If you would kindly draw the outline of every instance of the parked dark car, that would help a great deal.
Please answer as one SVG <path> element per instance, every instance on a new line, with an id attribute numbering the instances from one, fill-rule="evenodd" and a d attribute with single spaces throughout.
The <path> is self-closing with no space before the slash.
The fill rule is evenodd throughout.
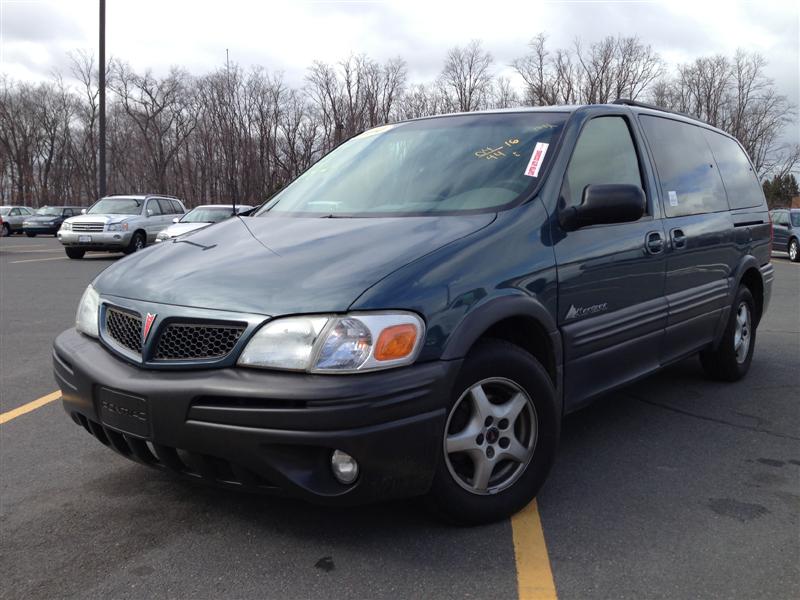
<path id="1" fill-rule="evenodd" d="M 738 381 L 750 368 L 759 323 L 771 294 L 770 225 L 765 199 L 748 157 L 735 139 L 703 123 L 667 111 L 623 104 L 513 110 L 426 118 L 372 129 L 339 146 L 249 217 L 235 217 L 184 238 L 171 239 L 108 267 L 90 284 L 80 303 L 75 326 L 55 341 L 54 368 L 67 413 L 93 436 L 128 458 L 208 482 L 340 504 L 422 495 L 448 519 L 474 524 L 506 517 L 529 503 L 543 483 L 555 457 L 562 417 L 605 393 L 696 353 L 712 378 Z"/>
<path id="2" fill-rule="evenodd" d="M 790 260 L 794 262 L 800 262 L 800 209 L 778 209 L 771 212 L 771 217 L 773 225 L 773 250 L 788 252 Z"/>
<path id="3" fill-rule="evenodd" d="M 34 237 L 39 234 L 49 234 L 55 236 L 64 220 L 69 217 L 81 214 L 81 208 L 70 206 L 46 206 L 36 210 L 33 215 L 25 218 L 22 224 L 22 229 L 25 234 L 30 237 Z"/>

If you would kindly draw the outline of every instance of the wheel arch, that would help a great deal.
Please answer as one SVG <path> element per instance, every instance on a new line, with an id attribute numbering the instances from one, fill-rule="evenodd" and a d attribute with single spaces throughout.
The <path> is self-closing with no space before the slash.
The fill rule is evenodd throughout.
<path id="1" fill-rule="evenodd" d="M 490 338 L 504 340 L 514 344 L 528 352 L 540 362 L 550 377 L 559 399 L 561 398 L 562 382 L 562 345 L 561 336 L 553 316 L 536 298 L 517 295 L 496 298 L 487 302 L 467 315 L 452 334 L 442 354 L 442 359 L 451 360 L 464 357 L 479 340 Z"/>
<path id="2" fill-rule="evenodd" d="M 740 263 L 733 280 L 737 283 L 731 288 L 731 303 L 740 285 L 745 285 L 750 291 L 753 296 L 755 303 L 756 314 L 754 315 L 757 326 L 762 316 L 764 307 L 764 283 L 762 274 L 757 260 L 753 256 L 747 255 Z"/>

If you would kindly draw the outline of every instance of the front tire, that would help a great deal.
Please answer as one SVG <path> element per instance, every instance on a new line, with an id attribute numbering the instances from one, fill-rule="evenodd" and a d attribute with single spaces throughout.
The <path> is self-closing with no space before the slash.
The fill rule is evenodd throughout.
<path id="1" fill-rule="evenodd" d="M 82 259 L 85 254 L 85 250 L 78 248 L 65 247 L 65 251 L 66 255 L 71 259 Z"/>
<path id="2" fill-rule="evenodd" d="M 752 360 L 756 339 L 755 302 L 749 289 L 744 286 L 739 286 L 729 319 L 718 347 L 701 351 L 700 356 L 701 364 L 708 375 L 719 380 L 733 382 L 742 378 L 747 374 Z"/>
<path id="3" fill-rule="evenodd" d="M 11 234 L 11 232 L 9 224 L 5 223 L 4 222 L 2 226 L 2 230 L 0 233 L 3 237 L 9 237 Z"/>
<path id="4" fill-rule="evenodd" d="M 467 356 L 455 383 L 441 440 L 441 453 L 429 498 L 434 509 L 447 520 L 461 524 L 488 523 L 509 517 L 531 502 L 543 484 L 554 460 L 560 429 L 560 413 L 553 385 L 547 373 L 534 357 L 517 346 L 501 340 L 486 340 L 479 343 Z"/>
<path id="5" fill-rule="evenodd" d="M 129 245 L 122 251 L 126 254 L 131 254 L 145 248 L 146 244 L 146 240 L 145 235 L 141 232 L 136 232 L 132 237 Z"/>
<path id="6" fill-rule="evenodd" d="M 793 238 L 790 242 L 788 247 L 788 251 L 789 257 L 792 262 L 800 262 L 800 244 L 796 238 Z"/>
<path id="7" fill-rule="evenodd" d="M 38 234 L 30 232 L 26 232 L 27 237 L 34 238 Z"/>

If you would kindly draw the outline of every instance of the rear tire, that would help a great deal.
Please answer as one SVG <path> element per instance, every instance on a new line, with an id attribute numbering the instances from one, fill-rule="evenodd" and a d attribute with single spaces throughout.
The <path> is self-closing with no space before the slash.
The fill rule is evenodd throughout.
<path id="1" fill-rule="evenodd" d="M 796 238 L 793 238 L 790 242 L 788 247 L 788 251 L 789 257 L 792 262 L 800 262 L 800 244 Z"/>
<path id="2" fill-rule="evenodd" d="M 560 433 L 560 413 L 553 385 L 546 371 L 535 358 L 517 346 L 504 341 L 490 339 L 478 343 L 466 357 L 453 389 L 445 427 L 441 434 L 440 456 L 428 500 L 434 510 L 446 520 L 460 524 L 482 524 L 507 518 L 523 508 L 533 500 L 544 482 L 553 463 Z"/>
<path id="3" fill-rule="evenodd" d="M 718 347 L 714 349 L 709 348 L 700 352 L 701 364 L 708 375 L 719 380 L 731 382 L 737 381 L 747 374 L 752 360 L 756 339 L 755 302 L 749 289 L 744 286 L 740 286 L 737 292 L 726 327 Z"/>
<path id="4" fill-rule="evenodd" d="M 9 224 L 5 223 L 4 222 L 2 226 L 2 230 L 0 233 L 3 237 L 7 237 L 11 235 L 11 232 Z"/>
<path id="5" fill-rule="evenodd" d="M 124 248 L 123 252 L 126 254 L 131 254 L 146 247 L 146 240 L 145 235 L 141 232 L 136 232 L 132 237 L 129 245 Z"/>
<path id="6" fill-rule="evenodd" d="M 78 248 L 72 248 L 68 247 L 64 249 L 66 254 L 70 259 L 82 259 L 85 254 L 85 250 Z"/>

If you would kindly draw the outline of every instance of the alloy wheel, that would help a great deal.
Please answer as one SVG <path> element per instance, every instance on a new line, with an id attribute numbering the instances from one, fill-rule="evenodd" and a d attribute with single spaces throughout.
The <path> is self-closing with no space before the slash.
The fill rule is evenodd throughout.
<path id="1" fill-rule="evenodd" d="M 736 353 L 737 362 L 741 364 L 746 360 L 751 342 L 751 319 L 749 306 L 746 302 L 741 302 L 738 307 L 736 315 L 736 320 L 734 336 L 734 349 Z"/>
<path id="2" fill-rule="evenodd" d="M 461 487 L 472 493 L 480 495 L 494 494 L 513 485 L 523 474 L 534 453 L 538 434 L 536 410 L 530 397 L 516 382 L 503 378 L 488 378 L 475 383 L 463 393 L 450 411 L 445 429 L 444 446 L 444 456 L 450 474 Z"/>

